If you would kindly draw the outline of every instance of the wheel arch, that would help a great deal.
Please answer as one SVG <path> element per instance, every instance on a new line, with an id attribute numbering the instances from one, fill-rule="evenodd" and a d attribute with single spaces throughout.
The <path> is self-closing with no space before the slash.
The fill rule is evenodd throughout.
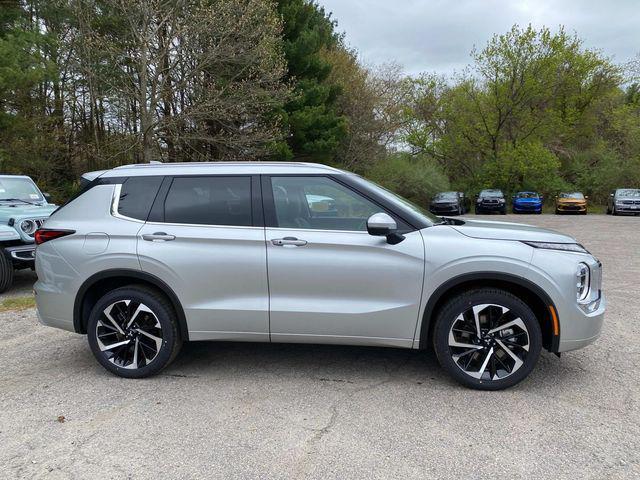
<path id="1" fill-rule="evenodd" d="M 149 273 L 137 270 L 127 269 L 111 269 L 94 274 L 83 283 L 76 294 L 73 310 L 73 323 L 75 331 L 83 334 L 87 333 L 87 322 L 91 307 L 101 296 L 113 289 L 132 284 L 146 284 L 158 290 L 168 298 L 174 308 L 177 316 L 179 332 L 184 342 L 189 340 L 186 318 L 183 308 L 176 294 L 164 281 Z"/>
<path id="2" fill-rule="evenodd" d="M 474 272 L 454 277 L 438 287 L 428 300 L 423 313 L 419 337 L 419 349 L 427 349 L 431 343 L 435 319 L 439 311 L 448 299 L 461 292 L 476 288 L 499 288 L 507 291 L 521 298 L 533 311 L 541 326 L 544 348 L 552 352 L 557 352 L 559 346 L 560 328 L 557 309 L 553 301 L 545 291 L 533 282 L 520 276 L 501 272 Z"/>

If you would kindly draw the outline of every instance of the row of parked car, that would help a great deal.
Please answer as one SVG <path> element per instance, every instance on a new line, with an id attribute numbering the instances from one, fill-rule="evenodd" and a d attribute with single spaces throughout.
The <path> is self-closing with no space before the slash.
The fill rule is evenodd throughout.
<path id="1" fill-rule="evenodd" d="M 430 205 L 430 211 L 437 215 L 462 215 L 471 212 L 471 199 L 463 192 L 449 191 L 439 193 L 434 196 Z M 622 214 L 640 214 L 640 189 L 618 189 L 610 193 L 607 205 L 607 214 L 617 215 Z M 475 197 L 474 208 L 475 214 L 495 213 L 506 214 L 508 209 L 507 199 L 504 193 L 498 189 L 484 189 Z M 580 192 L 561 192 L 554 198 L 556 214 L 573 213 L 587 215 L 588 196 Z M 541 214 L 543 208 L 544 196 L 534 191 L 520 191 L 511 197 L 511 211 L 516 214 L 526 213 Z"/>

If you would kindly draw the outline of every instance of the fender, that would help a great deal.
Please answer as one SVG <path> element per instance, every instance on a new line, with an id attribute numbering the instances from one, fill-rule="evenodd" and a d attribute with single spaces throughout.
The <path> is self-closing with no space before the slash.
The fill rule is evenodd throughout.
<path id="1" fill-rule="evenodd" d="M 99 272 L 91 276 L 82 284 L 77 293 L 75 298 L 73 312 L 73 322 L 75 331 L 79 333 L 86 333 L 83 325 L 82 310 L 82 304 L 87 291 L 98 282 L 106 279 L 122 277 L 143 281 L 156 287 L 168 297 L 176 312 L 178 319 L 178 325 L 181 336 L 184 341 L 188 341 L 189 339 L 187 324 L 183 308 L 177 296 L 169 286 L 163 281 L 154 275 L 140 270 L 124 269 L 111 269 Z"/>
<path id="2" fill-rule="evenodd" d="M 427 302 L 422 318 L 419 340 L 419 349 L 426 349 L 434 312 L 439 301 L 453 288 L 464 283 L 476 281 L 498 281 L 510 283 L 526 289 L 533 293 L 544 303 L 547 308 L 552 307 L 555 313 L 558 310 L 555 305 L 547 293 L 537 285 L 531 281 L 521 276 L 499 272 L 484 271 L 482 272 L 473 272 L 454 277 L 437 287 Z M 552 340 L 551 351 L 556 351 L 559 345 L 560 331 Z"/>

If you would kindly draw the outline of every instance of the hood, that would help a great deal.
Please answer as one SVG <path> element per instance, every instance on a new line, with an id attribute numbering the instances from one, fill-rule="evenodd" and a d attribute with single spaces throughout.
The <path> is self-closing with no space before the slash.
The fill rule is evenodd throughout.
<path id="1" fill-rule="evenodd" d="M 576 204 L 582 204 L 586 203 L 586 199 L 563 198 L 562 198 L 558 198 L 556 203 Z"/>
<path id="2" fill-rule="evenodd" d="M 516 198 L 515 197 L 514 202 L 519 203 L 541 203 L 541 202 L 540 198 Z"/>
<path id="3" fill-rule="evenodd" d="M 572 237 L 555 231 L 524 224 L 493 221 L 487 221 L 465 220 L 464 225 L 453 225 L 452 227 L 460 233 L 466 236 L 479 239 L 506 240 L 529 241 L 565 243 L 576 243 L 576 240 Z"/>
<path id="4" fill-rule="evenodd" d="M 0 220 L 4 219 L 15 218 L 40 217 L 48 216 L 58 207 L 52 204 L 36 205 L 20 204 L 18 203 L 14 204 L 4 203 L 0 205 Z"/>
<path id="5" fill-rule="evenodd" d="M 436 200 L 432 200 L 431 203 L 434 204 L 457 204 L 458 202 L 458 200 L 454 199 L 440 199 Z"/>

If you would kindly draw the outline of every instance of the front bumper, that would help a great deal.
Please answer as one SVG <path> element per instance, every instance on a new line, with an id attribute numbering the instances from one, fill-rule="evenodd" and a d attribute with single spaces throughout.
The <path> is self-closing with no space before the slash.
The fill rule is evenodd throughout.
<path id="1" fill-rule="evenodd" d="M 640 204 L 636 205 L 620 204 L 622 205 L 616 204 L 615 207 L 616 213 L 640 214 Z"/>
<path id="2" fill-rule="evenodd" d="M 431 213 L 438 214 L 458 214 L 460 207 L 457 205 L 442 205 L 432 204 L 429 209 Z"/>
<path id="3" fill-rule="evenodd" d="M 587 210 L 587 206 L 585 205 L 568 205 L 558 204 L 556 207 L 557 211 L 561 212 L 574 213 L 579 213 L 586 212 Z"/>
<path id="4" fill-rule="evenodd" d="M 3 248 L 5 256 L 10 259 L 14 263 L 33 263 L 35 259 L 35 251 L 36 247 L 34 243 L 30 245 L 20 245 L 7 247 Z"/>
<path id="5" fill-rule="evenodd" d="M 476 203 L 476 209 L 489 212 L 501 212 L 506 210 L 506 204 L 504 203 L 501 204 L 497 203 Z"/>
<path id="6" fill-rule="evenodd" d="M 601 293 L 598 307 L 593 312 L 587 313 L 577 305 L 569 312 L 560 317 L 561 330 L 560 328 L 560 340 L 557 352 L 564 352 L 582 348 L 596 341 L 600 335 L 603 325 L 606 306 L 605 296 Z"/>
<path id="7" fill-rule="evenodd" d="M 516 212 L 538 212 L 542 210 L 542 205 L 540 204 L 525 205 L 521 204 L 514 204 L 512 209 Z"/>

